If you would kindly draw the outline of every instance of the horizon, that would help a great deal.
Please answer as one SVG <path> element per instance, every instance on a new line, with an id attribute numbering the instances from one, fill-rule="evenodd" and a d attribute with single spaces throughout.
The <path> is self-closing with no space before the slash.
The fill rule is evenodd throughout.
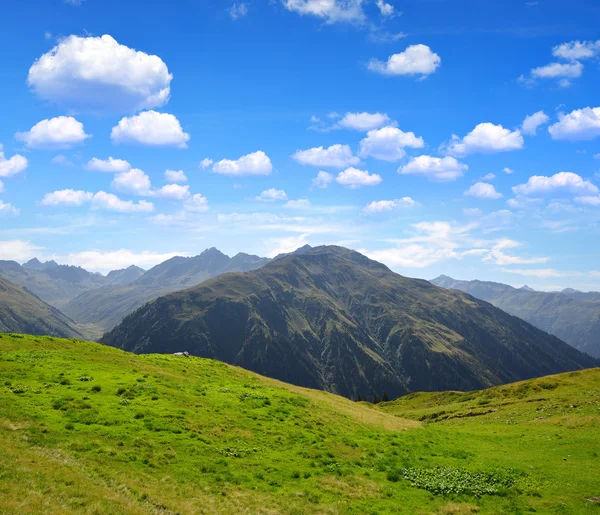
<path id="1" fill-rule="evenodd" d="M 482 280 L 549 291 L 568 289 L 600 291 L 600 153 L 599 60 L 598 9 L 587 2 L 468 2 L 468 10 L 429 0 L 325 2 L 302 0 L 219 2 L 166 9 L 160 1 L 146 1 L 144 9 L 111 0 L 52 0 L 30 9 L 30 2 L 8 0 L 0 43 L 12 53 L 3 70 L 2 123 L 0 130 L 0 258 L 24 263 L 35 256 L 103 273 L 133 265 L 147 269 L 176 255 L 192 256 L 213 245 L 229 256 L 242 252 L 270 258 L 305 245 L 338 244 L 358 251 L 405 276 L 430 279 L 443 274 L 462 280 Z M 140 22 L 134 25 L 125 21 L 134 15 Z"/>

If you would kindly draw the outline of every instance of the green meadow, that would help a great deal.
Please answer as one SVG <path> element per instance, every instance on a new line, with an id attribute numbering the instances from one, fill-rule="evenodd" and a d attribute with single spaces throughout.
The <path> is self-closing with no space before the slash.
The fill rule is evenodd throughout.
<path id="1" fill-rule="evenodd" d="M 53 338 L 0 334 L 0 514 L 44 513 L 227 514 L 428 514 L 499 513 L 600 514 L 600 369 L 569 373 L 476 392 L 417 393 L 377 406 L 286 384 L 212 360 L 161 355 L 135 355 L 94 343 Z"/>

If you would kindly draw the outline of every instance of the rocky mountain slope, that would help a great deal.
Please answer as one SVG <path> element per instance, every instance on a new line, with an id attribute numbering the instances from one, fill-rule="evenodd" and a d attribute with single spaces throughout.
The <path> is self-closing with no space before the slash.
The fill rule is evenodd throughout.
<path id="1" fill-rule="evenodd" d="M 586 293 L 571 289 L 567 289 L 560 292 L 543 292 L 524 289 L 517 289 L 505 284 L 481 281 L 462 281 L 453 279 L 447 276 L 441 276 L 431 281 L 436 286 L 460 290 L 486 301 L 513 315 L 520 317 L 535 326 L 554 335 L 580 350 L 596 357 L 600 357 L 600 293 L 596 292 Z"/>
<path id="2" fill-rule="evenodd" d="M 340 247 L 318 247 L 311 250 L 277 259 L 253 272 L 224 274 L 192 288 L 157 299 L 130 315 L 118 326 L 102 338 L 103 343 L 138 353 L 167 353 L 187 351 L 195 355 L 214 358 L 298 385 L 319 388 L 351 397 L 387 394 L 391 397 L 415 390 L 469 390 L 552 373 L 594 366 L 596 361 L 554 337 L 507 313 L 461 292 L 439 288 L 426 281 L 406 278 L 356 252 Z"/>

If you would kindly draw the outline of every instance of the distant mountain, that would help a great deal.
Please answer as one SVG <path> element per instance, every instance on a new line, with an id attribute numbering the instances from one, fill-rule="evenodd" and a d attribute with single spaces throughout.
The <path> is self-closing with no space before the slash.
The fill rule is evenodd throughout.
<path id="1" fill-rule="evenodd" d="M 560 292 L 545 292 L 517 289 L 505 284 L 475 280 L 471 281 L 455 280 L 447 276 L 440 276 L 430 282 L 438 286 L 464 291 L 478 298 L 489 302 L 507 312 L 521 318 L 535 326 L 556 336 L 578 349 L 596 357 L 600 357 L 600 293 L 596 292 L 586 293 L 571 289 L 567 289 Z"/>
<path id="2" fill-rule="evenodd" d="M 42 263 L 35 258 L 22 265 L 14 261 L 0 261 L 0 276 L 27 289 L 45 302 L 60 309 L 69 301 L 85 291 L 100 287 L 107 283 L 105 277 L 91 273 L 79 267 L 64 265 L 59 265 L 52 261 Z"/>
<path id="3" fill-rule="evenodd" d="M 23 288 L 0 277 L 0 333 L 10 332 L 73 338 L 84 338 L 72 321 L 55 308 L 45 303 Z"/>
<path id="4" fill-rule="evenodd" d="M 224 274 L 192 288 L 159 298 L 126 317 L 124 321 L 101 339 L 103 343 L 138 353 L 167 353 L 187 351 L 195 355 L 214 358 L 298 385 L 323 389 L 351 397 L 386 393 L 393 397 L 414 390 L 468 390 L 556 372 L 595 366 L 598 362 L 554 337 L 511 315 L 461 292 L 439 288 L 426 281 L 406 278 L 394 273 L 385 266 L 351 250 L 327 246 L 279 258 L 253 272 Z"/>
<path id="5" fill-rule="evenodd" d="M 113 285 L 119 285 L 128 284 L 135 281 L 145 273 L 143 269 L 134 265 L 132 265 L 125 269 L 115 270 L 108 273 L 106 277 L 108 284 Z"/>
<path id="6" fill-rule="evenodd" d="M 521 287 L 520 290 L 529 291 L 534 292 L 532 291 L 536 291 L 534 289 L 529 287 L 528 285 L 525 285 Z"/>
<path id="7" fill-rule="evenodd" d="M 64 312 L 79 323 L 94 325 L 103 332 L 113 328 L 126 316 L 148 302 L 162 295 L 193 286 L 225 272 L 254 270 L 267 263 L 269 259 L 241 253 L 231 258 L 213 247 L 194 257 L 174 257 L 152 268 L 130 284 L 124 285 L 108 286 L 85 292 L 64 306 Z"/>

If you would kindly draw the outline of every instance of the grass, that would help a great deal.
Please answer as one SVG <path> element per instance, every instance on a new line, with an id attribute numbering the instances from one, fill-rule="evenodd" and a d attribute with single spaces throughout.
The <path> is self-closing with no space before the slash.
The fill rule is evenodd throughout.
<path id="1" fill-rule="evenodd" d="M 295 387 L 211 360 L 160 355 L 137 356 L 97 344 L 78 341 L 4 334 L 0 339 L 0 513 L 106 513 L 343 514 L 581 513 L 600 514 L 600 504 L 587 500 L 600 496 L 600 371 L 592 370 L 536 380 L 480 392 L 412 395 L 375 407 L 322 392 Z"/>

